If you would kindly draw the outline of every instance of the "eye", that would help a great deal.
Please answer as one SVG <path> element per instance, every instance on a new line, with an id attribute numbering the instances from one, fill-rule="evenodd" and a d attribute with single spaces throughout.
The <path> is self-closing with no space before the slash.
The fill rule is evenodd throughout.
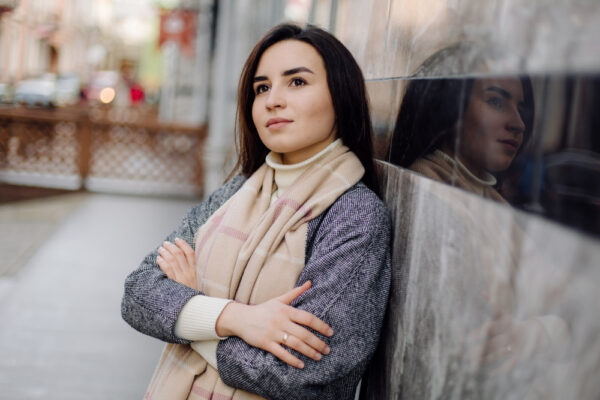
<path id="1" fill-rule="evenodd" d="M 488 99 L 485 102 L 495 108 L 500 108 L 503 106 L 504 102 L 505 101 L 501 98 L 499 97 L 492 97 Z"/>
<path id="2" fill-rule="evenodd" d="M 297 86 L 302 86 L 306 84 L 306 82 L 304 79 L 300 78 L 293 78 L 290 83 L 290 86 L 294 87 Z"/>
<path id="3" fill-rule="evenodd" d="M 255 87 L 255 94 L 258 95 L 265 92 L 269 90 L 269 87 L 266 85 L 264 84 L 260 84 Z"/>

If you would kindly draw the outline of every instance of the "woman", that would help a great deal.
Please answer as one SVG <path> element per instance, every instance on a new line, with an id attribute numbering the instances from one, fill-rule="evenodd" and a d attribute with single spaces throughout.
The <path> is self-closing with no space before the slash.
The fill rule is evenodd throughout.
<path id="1" fill-rule="evenodd" d="M 362 73 L 347 49 L 329 33 L 314 27 L 301 28 L 285 24 L 275 27 L 257 43 L 245 64 L 240 81 L 238 97 L 238 136 L 239 158 L 236 168 L 240 173 L 190 211 L 178 229 L 127 278 L 122 305 L 122 317 L 136 329 L 173 344 L 167 345 L 146 396 L 153 399 L 204 398 L 326 398 L 350 399 L 377 342 L 390 285 L 390 220 L 384 205 L 374 192 L 376 185 L 371 149 L 371 125 Z"/>
<path id="2" fill-rule="evenodd" d="M 496 191 L 498 177 L 509 168 L 513 160 L 530 138 L 534 119 L 534 101 L 531 80 L 527 77 L 489 77 L 477 79 L 471 78 L 416 79 L 409 82 L 398 115 L 390 148 L 390 162 L 415 171 L 433 179 L 448 183 L 491 199 L 504 202 L 504 198 Z M 439 65 L 458 55 L 464 56 L 465 46 L 458 45 L 435 54 L 425 62 L 416 75 L 430 75 L 427 71 L 439 69 Z M 481 71 L 483 60 L 476 60 Z"/>

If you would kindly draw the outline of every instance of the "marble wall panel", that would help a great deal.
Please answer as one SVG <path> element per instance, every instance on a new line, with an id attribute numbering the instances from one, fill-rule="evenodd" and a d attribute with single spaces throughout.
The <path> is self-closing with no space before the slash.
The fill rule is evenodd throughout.
<path id="1" fill-rule="evenodd" d="M 460 41 L 474 41 L 490 61 L 489 72 L 500 73 L 590 71 L 600 69 L 600 46 L 595 38 L 600 37 L 600 3 L 594 0 L 536 0 L 525 2 L 518 0 L 498 0 L 490 1 L 468 0 L 394 0 L 367 2 L 360 0 L 339 0 L 335 33 L 355 54 L 368 79 L 410 76 L 428 56 L 439 49 Z M 449 63 L 443 71 L 436 71 L 442 75 L 472 73 L 469 63 Z"/>
<path id="2" fill-rule="evenodd" d="M 393 269 L 392 291 L 380 347 L 362 382 L 362 399 L 594 399 L 600 397 L 600 317 L 596 289 L 600 284 L 600 142 L 596 133 L 600 128 L 600 49 L 595 38 L 600 36 L 600 3 L 596 1 L 436 0 L 395 0 L 372 2 L 339 0 L 334 33 L 353 51 L 367 79 L 375 138 L 375 155 L 381 161 L 383 196 L 394 218 Z M 481 104 L 511 113 L 510 121 L 499 125 L 494 132 L 531 138 L 513 154 L 508 168 L 486 168 L 498 182 L 492 195 L 460 185 L 459 150 L 478 139 L 467 130 L 475 83 L 485 80 L 520 82 L 511 102 L 506 95 L 483 97 Z M 395 151 L 414 141 L 437 140 L 452 131 L 454 135 L 448 149 L 451 165 L 444 180 L 438 176 L 413 173 L 396 158 Z M 414 102 L 412 116 L 444 129 L 427 139 L 422 124 L 408 125 L 397 122 L 400 109 Z M 446 84 L 457 93 L 440 104 L 438 85 Z M 493 114 L 480 118 L 480 134 L 492 132 Z M 494 155 L 484 146 L 473 146 L 482 160 L 490 161 Z M 422 87 L 423 96 L 404 97 L 412 85 Z M 443 122 L 451 109 L 460 116 L 447 126 Z M 526 100 L 525 79 L 531 83 L 532 101 Z"/>
<path id="3" fill-rule="evenodd" d="M 370 105 L 372 123 L 374 132 L 374 146 L 375 158 L 385 160 L 389 159 L 389 151 L 390 139 L 392 136 L 397 114 L 400 104 L 406 83 L 404 80 L 382 80 L 380 81 L 371 81 L 366 84 Z"/>
<path id="4" fill-rule="evenodd" d="M 388 311 L 382 337 L 376 356 L 363 380 L 361 399 L 596 399 L 600 393 L 600 319 L 598 315 L 600 271 L 597 267 L 600 251 L 597 241 L 565 229 L 555 224 L 420 176 L 389 164 L 380 163 L 385 202 L 391 211 L 395 229 L 393 248 L 393 279 Z"/>

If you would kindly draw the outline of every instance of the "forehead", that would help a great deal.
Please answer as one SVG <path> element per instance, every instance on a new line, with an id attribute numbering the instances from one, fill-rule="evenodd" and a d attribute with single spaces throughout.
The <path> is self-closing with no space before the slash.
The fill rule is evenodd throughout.
<path id="1" fill-rule="evenodd" d="M 324 72 L 325 70 L 324 63 L 320 55 L 312 45 L 298 40 L 289 39 L 278 42 L 267 48 L 260 58 L 255 75 L 267 75 L 270 73 L 278 73 L 301 66 L 307 67 L 315 73 Z"/>
<path id="2" fill-rule="evenodd" d="M 522 83 L 520 79 L 516 77 L 493 77 L 491 78 L 487 78 L 479 79 L 475 80 L 474 86 L 474 90 L 482 92 L 492 87 L 499 88 L 511 94 L 511 96 L 520 102 L 524 99 Z"/>

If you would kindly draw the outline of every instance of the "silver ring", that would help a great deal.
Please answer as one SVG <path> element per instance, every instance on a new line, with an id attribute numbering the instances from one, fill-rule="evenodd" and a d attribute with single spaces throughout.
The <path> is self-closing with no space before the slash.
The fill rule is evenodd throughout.
<path id="1" fill-rule="evenodd" d="M 285 332 L 283 333 L 282 344 L 286 344 L 286 342 L 288 338 L 288 334 Z"/>

